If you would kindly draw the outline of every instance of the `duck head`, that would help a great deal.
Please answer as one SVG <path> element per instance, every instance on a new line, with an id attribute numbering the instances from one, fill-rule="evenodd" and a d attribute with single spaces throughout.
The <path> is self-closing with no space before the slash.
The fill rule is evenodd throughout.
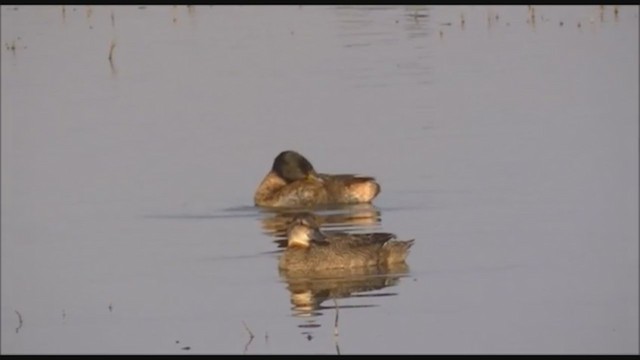
<path id="1" fill-rule="evenodd" d="M 295 216 L 289 226 L 287 231 L 288 247 L 291 248 L 308 248 L 311 244 L 311 242 L 326 243 L 325 235 L 320 231 L 313 214 L 307 213 L 302 213 Z"/>
<path id="2" fill-rule="evenodd" d="M 274 160 L 272 167 L 272 171 L 287 182 L 290 183 L 298 180 L 311 179 L 319 179 L 319 178 L 311 163 L 303 156 L 297 152 L 291 150 L 287 150 L 280 153 Z"/>

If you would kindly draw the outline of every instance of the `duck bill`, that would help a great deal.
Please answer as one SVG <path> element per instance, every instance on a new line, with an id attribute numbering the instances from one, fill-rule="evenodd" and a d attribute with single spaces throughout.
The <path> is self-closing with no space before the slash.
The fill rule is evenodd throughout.
<path id="1" fill-rule="evenodd" d="M 324 234 L 317 228 L 314 228 L 309 235 L 311 240 L 317 243 L 328 243 Z"/>
<path id="2" fill-rule="evenodd" d="M 307 179 L 313 181 L 321 182 L 323 181 L 321 177 L 314 171 L 308 172 Z"/>

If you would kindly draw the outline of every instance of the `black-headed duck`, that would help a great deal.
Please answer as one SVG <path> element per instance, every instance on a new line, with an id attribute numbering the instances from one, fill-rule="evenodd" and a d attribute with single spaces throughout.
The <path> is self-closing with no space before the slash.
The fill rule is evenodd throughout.
<path id="1" fill-rule="evenodd" d="M 272 167 L 258 187 L 254 196 L 254 205 L 266 207 L 310 207 L 322 205 L 332 205 L 366 203 L 370 202 L 380 193 L 380 186 L 373 177 L 348 174 L 327 174 L 317 173 L 311 163 L 303 156 L 297 152 L 289 150 L 281 152 L 274 160 Z"/>

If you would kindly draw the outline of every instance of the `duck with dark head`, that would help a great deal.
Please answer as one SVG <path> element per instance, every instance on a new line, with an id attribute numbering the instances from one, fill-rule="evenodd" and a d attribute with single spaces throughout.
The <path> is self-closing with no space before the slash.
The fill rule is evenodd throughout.
<path id="1" fill-rule="evenodd" d="M 254 195 L 254 202 L 256 206 L 271 207 L 309 207 L 325 205 L 337 205 L 348 204 L 369 203 L 380 193 L 380 186 L 373 177 L 350 174 L 331 174 L 317 173 L 310 161 L 297 152 L 289 150 L 281 152 L 274 160 L 272 167 L 258 187 Z"/>

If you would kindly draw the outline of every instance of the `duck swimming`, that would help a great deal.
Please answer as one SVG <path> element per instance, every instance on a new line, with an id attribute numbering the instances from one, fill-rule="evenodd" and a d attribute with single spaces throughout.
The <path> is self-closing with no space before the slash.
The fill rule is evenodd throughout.
<path id="1" fill-rule="evenodd" d="M 282 152 L 275 158 L 271 169 L 264 178 L 258 187 L 254 195 L 254 202 L 256 206 L 271 207 L 306 207 L 323 205 L 370 203 L 380 192 L 380 186 L 373 177 L 348 174 L 327 174 L 317 173 L 310 162 L 298 152 L 288 150 Z"/>
<path id="2" fill-rule="evenodd" d="M 287 247 L 279 259 L 279 269 L 290 271 L 318 271 L 332 269 L 344 269 L 369 266 L 387 266 L 404 262 L 413 243 L 413 239 L 404 241 L 396 240 L 396 236 L 391 233 L 378 233 L 352 234 L 337 232 L 326 234 L 320 231 L 311 214 L 302 213 L 294 218 L 288 229 L 287 235 L 288 241 Z"/>

